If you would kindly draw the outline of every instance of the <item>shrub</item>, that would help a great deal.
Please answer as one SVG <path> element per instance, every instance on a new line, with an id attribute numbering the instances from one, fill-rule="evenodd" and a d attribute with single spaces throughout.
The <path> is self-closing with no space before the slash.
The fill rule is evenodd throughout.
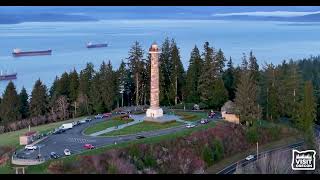
<path id="1" fill-rule="evenodd" d="M 280 127 L 276 126 L 269 128 L 268 131 L 268 135 L 269 133 L 273 141 L 274 140 L 275 140 L 279 138 L 280 134 Z"/>
<path id="2" fill-rule="evenodd" d="M 222 159 L 223 158 L 224 150 L 223 146 L 221 142 L 222 141 L 220 141 L 216 139 L 215 141 L 214 139 L 213 146 L 213 161 L 216 162 Z"/>
<path id="3" fill-rule="evenodd" d="M 140 157 L 140 151 L 138 145 L 134 144 L 133 145 L 129 147 L 129 152 L 128 150 L 129 155 L 133 158 L 136 157 Z"/>
<path id="4" fill-rule="evenodd" d="M 61 160 L 57 161 L 54 161 L 49 164 L 48 168 L 48 172 L 50 173 L 57 174 L 64 173 L 64 168 L 63 161 Z"/>
<path id="5" fill-rule="evenodd" d="M 0 134 L 4 133 L 5 131 L 5 127 L 4 126 L 0 126 Z"/>
<path id="6" fill-rule="evenodd" d="M 155 167 L 157 165 L 157 161 L 156 160 L 152 155 L 148 154 L 144 157 L 144 163 L 145 167 Z"/>
<path id="7" fill-rule="evenodd" d="M 202 154 L 202 158 L 204 161 L 205 163 L 206 161 L 207 166 L 209 166 L 213 165 L 214 161 L 213 156 L 214 156 L 212 150 L 212 149 L 207 146 L 206 145 L 203 149 Z"/>
<path id="8" fill-rule="evenodd" d="M 259 137 L 258 132 L 256 127 L 251 127 L 247 129 L 246 134 L 246 138 L 249 143 L 254 143 L 258 141 L 259 139 Z"/>
<path id="9" fill-rule="evenodd" d="M 199 103 L 199 108 L 202 109 L 208 109 L 208 105 L 202 102 Z"/>
<path id="10" fill-rule="evenodd" d="M 198 117 L 197 116 L 197 115 L 184 112 L 176 112 L 176 115 L 181 116 L 182 116 L 181 119 L 184 120 L 192 120 Z"/>

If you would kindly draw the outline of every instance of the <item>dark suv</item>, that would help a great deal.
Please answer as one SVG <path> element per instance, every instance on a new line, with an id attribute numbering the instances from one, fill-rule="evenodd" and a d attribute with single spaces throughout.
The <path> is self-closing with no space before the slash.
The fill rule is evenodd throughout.
<path id="1" fill-rule="evenodd" d="M 60 157 L 55 153 L 55 152 L 51 152 L 50 155 L 51 158 L 56 159 Z"/>

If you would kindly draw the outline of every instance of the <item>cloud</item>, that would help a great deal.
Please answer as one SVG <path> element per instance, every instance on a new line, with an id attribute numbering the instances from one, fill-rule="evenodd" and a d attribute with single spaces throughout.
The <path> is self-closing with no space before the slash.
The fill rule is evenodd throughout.
<path id="1" fill-rule="evenodd" d="M 228 13 L 212 14 L 212 16 L 221 16 L 219 17 L 228 16 L 238 16 L 242 15 L 251 16 L 261 16 L 268 17 L 266 16 L 279 17 L 290 17 L 301 16 L 315 14 L 320 13 L 320 11 L 308 12 L 301 12 L 283 11 L 274 11 L 266 12 L 262 11 L 259 11 L 255 12 L 242 12 Z"/>

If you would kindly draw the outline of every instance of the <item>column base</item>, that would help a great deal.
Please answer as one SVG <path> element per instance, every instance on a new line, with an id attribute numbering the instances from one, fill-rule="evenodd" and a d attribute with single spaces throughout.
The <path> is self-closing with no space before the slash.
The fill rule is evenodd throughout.
<path id="1" fill-rule="evenodd" d="M 154 109 L 151 108 L 147 109 L 146 116 L 148 118 L 159 118 L 163 116 L 163 112 L 162 108 L 158 108 Z"/>

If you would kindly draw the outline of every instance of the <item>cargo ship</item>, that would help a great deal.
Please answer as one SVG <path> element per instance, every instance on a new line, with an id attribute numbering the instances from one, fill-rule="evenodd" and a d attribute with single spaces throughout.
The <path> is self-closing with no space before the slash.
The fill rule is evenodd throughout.
<path id="1" fill-rule="evenodd" d="M 2 74 L 2 73 L 1 71 L 0 77 L 0 81 L 8 80 L 12 80 L 17 79 L 17 73 L 7 74 Z"/>
<path id="2" fill-rule="evenodd" d="M 94 44 L 90 42 L 88 43 L 87 43 L 86 47 L 89 48 L 97 48 L 108 47 L 108 44 L 107 43 L 95 44 Z"/>
<path id="3" fill-rule="evenodd" d="M 27 56 L 32 56 L 47 55 L 51 55 L 52 51 L 51 49 L 47 50 L 39 51 L 22 51 L 19 49 L 14 49 L 12 54 L 14 57 Z"/>

